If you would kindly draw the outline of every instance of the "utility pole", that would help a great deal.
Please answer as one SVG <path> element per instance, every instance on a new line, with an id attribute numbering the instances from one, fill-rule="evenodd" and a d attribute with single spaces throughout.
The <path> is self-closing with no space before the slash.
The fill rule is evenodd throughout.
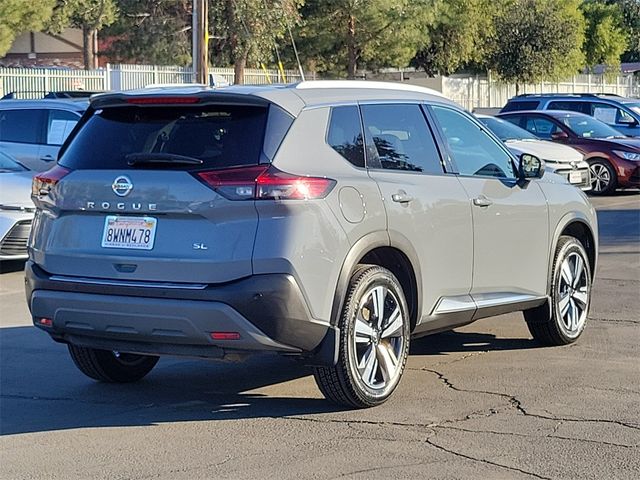
<path id="1" fill-rule="evenodd" d="M 192 29 L 192 53 L 194 80 L 197 83 L 208 84 L 208 0 L 193 0 Z"/>

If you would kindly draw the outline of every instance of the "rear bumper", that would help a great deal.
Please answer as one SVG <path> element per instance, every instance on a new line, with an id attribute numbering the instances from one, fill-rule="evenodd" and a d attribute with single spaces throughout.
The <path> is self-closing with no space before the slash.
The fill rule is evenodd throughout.
<path id="1" fill-rule="evenodd" d="M 184 355 L 216 358 L 235 352 L 271 351 L 312 357 L 322 350 L 327 350 L 322 341 L 336 336 L 332 327 L 311 317 L 305 300 L 294 278 L 285 274 L 256 275 L 222 285 L 208 286 L 120 282 L 116 281 L 49 275 L 30 260 L 25 266 L 27 299 L 35 325 L 49 333 L 55 340 L 98 348 L 162 355 Z M 238 332 L 240 338 L 231 340 L 213 340 L 211 332 Z M 43 318 L 52 319 L 52 326 L 45 326 L 39 322 Z"/>

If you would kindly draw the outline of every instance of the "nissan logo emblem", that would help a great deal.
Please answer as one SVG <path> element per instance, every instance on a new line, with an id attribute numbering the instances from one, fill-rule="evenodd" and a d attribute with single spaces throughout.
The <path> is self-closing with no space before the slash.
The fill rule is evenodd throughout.
<path id="1" fill-rule="evenodd" d="M 112 185 L 112 189 L 115 194 L 121 197 L 127 196 L 133 188 L 133 184 L 130 179 L 126 176 L 118 176 L 114 181 Z"/>

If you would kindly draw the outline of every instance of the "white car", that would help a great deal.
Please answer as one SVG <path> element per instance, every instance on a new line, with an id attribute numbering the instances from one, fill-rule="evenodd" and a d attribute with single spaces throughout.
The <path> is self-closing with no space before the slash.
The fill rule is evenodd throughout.
<path id="1" fill-rule="evenodd" d="M 31 199 L 31 190 L 32 178 L 37 172 L 28 169 L 7 154 L 0 151 L 0 261 L 22 259 L 27 259 L 27 243 L 35 210 L 35 207 Z"/>
<path id="2" fill-rule="evenodd" d="M 591 189 L 589 166 L 581 153 L 571 147 L 540 139 L 529 132 L 507 121 L 487 115 L 475 115 L 479 120 L 493 133 L 503 141 L 511 152 L 519 158 L 523 153 L 531 154 L 545 161 L 546 170 L 564 177 L 568 182 L 586 191 Z"/>

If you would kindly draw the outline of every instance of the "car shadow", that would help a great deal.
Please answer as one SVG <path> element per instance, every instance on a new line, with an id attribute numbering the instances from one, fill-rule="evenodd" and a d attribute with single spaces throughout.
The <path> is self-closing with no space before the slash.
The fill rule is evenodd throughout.
<path id="1" fill-rule="evenodd" d="M 599 242 L 601 246 L 608 246 L 630 244 L 637 244 L 640 240 L 640 209 L 601 209 L 597 211 L 599 235 Z"/>
<path id="2" fill-rule="evenodd" d="M 53 343 L 46 334 L 33 327 L 0 328 L 0 435 L 95 427 L 142 426 L 168 422 L 207 421 L 290 416 L 335 412 L 345 410 L 322 399 L 313 384 L 282 385 L 312 374 L 312 369 L 291 358 L 272 355 L 258 355 L 249 357 L 242 363 L 211 362 L 199 360 L 163 358 L 152 372 L 140 382 L 128 384 L 105 384 L 92 381 L 76 370 L 64 345 Z M 460 332 L 448 332 L 413 341 L 411 355 L 434 355 L 465 351 L 521 349 L 537 346 L 531 339 L 501 339 L 489 334 Z"/>
<path id="3" fill-rule="evenodd" d="M 19 271 L 23 271 L 25 267 L 25 260 L 7 260 L 3 261 L 0 261 L 0 273 L 10 273 Z"/>

